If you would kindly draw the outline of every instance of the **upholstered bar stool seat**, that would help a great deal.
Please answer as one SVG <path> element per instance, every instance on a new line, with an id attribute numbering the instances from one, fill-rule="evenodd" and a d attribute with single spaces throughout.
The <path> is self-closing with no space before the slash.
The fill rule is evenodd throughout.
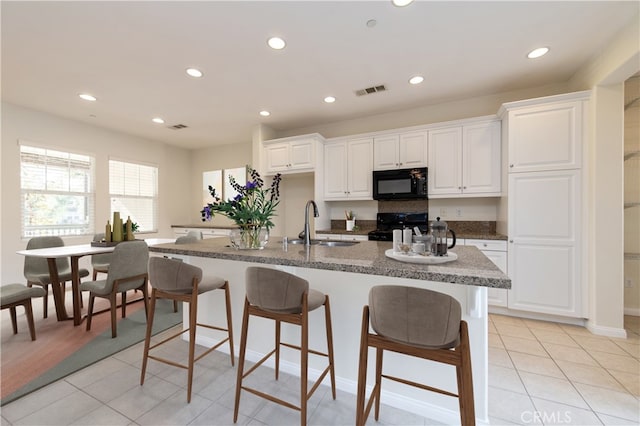
<path id="1" fill-rule="evenodd" d="M 306 426 L 307 416 L 307 402 L 326 376 L 330 375 L 333 400 L 336 398 L 332 331 L 330 311 L 329 296 L 310 288 L 307 281 L 286 272 L 270 268 L 256 267 L 248 267 L 246 271 L 246 295 L 244 308 L 234 413 L 234 424 L 238 417 L 241 392 L 243 390 L 289 408 L 300 411 L 300 424 Z M 275 353 L 275 380 L 279 379 L 280 346 L 299 350 L 301 358 L 301 375 L 300 404 L 297 406 L 260 390 L 243 385 L 243 380 Z M 245 374 L 244 367 L 249 321 L 250 315 L 275 320 L 275 348 L 255 364 Z M 325 322 L 327 341 L 327 353 L 318 352 L 309 348 L 308 339 L 309 334 L 308 323 L 308 313 L 322 306 L 325 308 Z M 328 358 L 328 365 L 310 389 L 308 389 L 308 357 L 310 353 Z M 301 342 L 299 346 L 281 342 L 281 322 L 297 325 L 301 327 Z"/>
<path id="2" fill-rule="evenodd" d="M 14 334 L 17 334 L 17 323 L 16 306 L 24 306 L 31 338 L 32 342 L 36 340 L 35 330 L 31 298 L 45 296 L 47 292 L 42 288 L 36 288 L 24 286 L 23 284 L 11 284 L 4 286 L 0 286 L 0 297 L 1 309 L 10 309 L 11 320 Z"/>
<path id="3" fill-rule="evenodd" d="M 228 281 L 219 277 L 203 276 L 202 269 L 185 263 L 180 260 L 161 257 L 152 257 L 149 261 L 149 270 L 150 284 L 152 288 L 150 306 L 148 314 L 140 384 L 144 384 L 147 363 L 149 359 L 186 369 L 188 376 L 187 403 L 191 400 L 194 364 L 199 360 L 219 347 L 227 341 L 229 344 L 231 365 L 234 366 L 234 353 L 230 295 Z M 151 346 L 151 335 L 157 298 L 171 299 L 174 303 L 183 302 L 189 304 L 189 328 L 175 334 Z M 197 322 L 198 295 L 219 289 L 225 292 L 227 328 L 223 328 Z M 165 343 L 180 336 L 189 331 L 189 348 L 188 361 L 186 365 L 150 353 L 150 351 Z M 196 330 L 198 326 L 224 332 L 227 336 L 195 358 L 195 350 Z"/>
<path id="4" fill-rule="evenodd" d="M 458 398 L 462 426 L 475 425 L 475 417 L 471 362 L 467 323 L 461 319 L 461 307 L 459 302 L 449 295 L 425 289 L 401 286 L 382 285 L 371 288 L 369 295 L 369 305 L 364 307 L 363 312 L 357 398 L 356 424 L 360 426 L 365 424 L 373 404 L 375 402 L 375 420 L 379 418 L 381 383 L 382 378 L 388 379 L 408 385 Z M 456 366 L 458 394 L 382 373 L 384 350 L 412 356 Z M 369 347 L 376 347 L 376 381 L 369 401 L 365 408 L 365 399 L 368 352 Z M 370 334 L 369 323 L 375 332 Z"/>

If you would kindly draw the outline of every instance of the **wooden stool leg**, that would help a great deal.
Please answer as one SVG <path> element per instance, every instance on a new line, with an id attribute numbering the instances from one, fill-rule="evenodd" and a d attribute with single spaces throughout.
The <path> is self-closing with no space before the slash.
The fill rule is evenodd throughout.
<path id="1" fill-rule="evenodd" d="M 126 292 L 122 292 L 121 295 L 121 304 L 122 318 L 126 318 Z"/>
<path id="2" fill-rule="evenodd" d="M 241 330 L 241 337 L 239 359 L 237 370 L 237 379 L 235 399 L 234 410 L 234 423 L 237 422 L 242 383 L 246 348 L 248 330 L 249 312 L 249 304 L 248 299 L 245 298 L 242 327 Z"/>
<path id="3" fill-rule="evenodd" d="M 356 413 L 356 426 L 364 426 L 366 421 L 365 414 L 366 381 L 368 356 L 368 339 L 369 317 L 369 313 L 368 306 L 365 306 L 363 310 L 362 320 L 360 348 L 358 374 L 357 390 Z"/>
<path id="4" fill-rule="evenodd" d="M 145 377 L 148 358 L 151 337 L 155 310 L 156 300 L 156 290 L 152 289 L 151 299 L 150 304 L 149 312 L 147 314 L 147 325 L 145 337 L 145 341 L 143 355 L 143 359 L 141 375 L 140 384 L 143 385 Z"/>
<path id="5" fill-rule="evenodd" d="M 307 293 L 303 297 L 301 333 L 301 404 L 300 408 L 301 414 L 301 426 L 305 426 L 307 421 L 308 385 L 308 308 Z"/>
<path id="6" fill-rule="evenodd" d="M 92 292 L 91 294 L 90 292 L 87 316 L 86 330 L 89 331 L 91 328 L 91 324 L 95 297 Z"/>
<path id="7" fill-rule="evenodd" d="M 27 320 L 31 338 L 32 342 L 36 340 L 36 338 L 34 321 L 31 298 L 30 300 L 30 298 L 25 301 L 24 305 L 25 309 L 25 313 Z"/>
<path id="8" fill-rule="evenodd" d="M 229 342 L 231 362 L 231 364 L 233 367 L 235 363 L 234 358 L 234 349 L 233 336 L 232 319 L 231 304 L 229 284 L 227 281 L 224 286 L 225 296 L 226 311 L 227 321 L 227 326 Z"/>
<path id="9" fill-rule="evenodd" d="M 281 330 L 281 323 L 279 320 L 275 320 L 275 379 L 278 380 L 279 378 L 279 370 L 280 352 Z"/>
<path id="10" fill-rule="evenodd" d="M 13 334 L 17 334 L 18 331 L 17 326 L 17 319 L 16 308 L 15 306 L 11 306 L 10 309 L 10 313 L 13 331 Z"/>
<path id="11" fill-rule="evenodd" d="M 176 299 L 175 301 L 174 299 L 173 304 L 174 313 L 177 313 L 178 311 L 178 303 Z"/>
<path id="12" fill-rule="evenodd" d="M 381 393 L 381 379 L 382 375 L 383 355 L 383 349 L 379 348 L 376 348 L 376 382 L 372 398 L 375 398 L 375 420 L 378 421 L 379 417 Z"/>
<path id="13" fill-rule="evenodd" d="M 190 403 L 192 390 L 192 385 L 194 365 L 196 332 L 197 322 L 197 300 L 198 294 L 194 291 L 192 294 L 191 300 L 189 304 L 189 348 L 188 371 L 188 379 L 187 402 Z"/>
<path id="14" fill-rule="evenodd" d="M 456 350 L 460 354 L 461 360 L 460 365 L 456 369 L 458 381 L 459 406 L 460 408 L 461 424 L 475 426 L 475 415 L 474 396 L 472 376 L 472 371 L 469 340 L 468 331 L 468 326 L 466 321 L 461 321 L 460 330 L 460 344 Z"/>
<path id="15" fill-rule="evenodd" d="M 329 296 L 325 296 L 325 320 L 327 340 L 328 353 L 328 357 L 330 366 L 330 376 L 332 392 L 332 396 L 335 401 L 336 398 L 335 375 L 334 353 L 333 348 L 332 326 L 331 319 L 331 313 L 329 300 Z"/>
<path id="16" fill-rule="evenodd" d="M 116 315 L 117 307 L 116 298 L 116 294 L 112 292 L 109 298 L 110 300 L 111 325 L 112 334 L 112 338 L 118 337 L 117 336 L 117 322 Z"/>

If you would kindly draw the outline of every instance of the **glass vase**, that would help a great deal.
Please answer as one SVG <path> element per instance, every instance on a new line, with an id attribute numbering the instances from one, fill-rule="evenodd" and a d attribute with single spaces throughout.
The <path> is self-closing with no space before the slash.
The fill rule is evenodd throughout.
<path id="1" fill-rule="evenodd" d="M 231 230 L 230 237 L 231 245 L 238 250 L 259 250 L 264 248 L 268 242 L 269 236 L 268 230 L 264 227 L 252 226 L 239 227 L 241 228 Z"/>

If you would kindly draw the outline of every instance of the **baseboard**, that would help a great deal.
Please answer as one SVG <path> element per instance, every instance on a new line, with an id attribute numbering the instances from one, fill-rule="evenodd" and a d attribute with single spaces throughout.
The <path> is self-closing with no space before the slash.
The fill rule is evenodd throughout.
<path id="1" fill-rule="evenodd" d="M 497 314 L 521 318 L 553 322 L 572 325 L 586 326 L 586 320 L 582 318 L 575 318 L 556 315 L 531 312 L 515 310 L 507 308 L 489 305 L 488 312 L 491 314 Z"/>
<path id="2" fill-rule="evenodd" d="M 640 316 L 640 308 L 631 308 L 625 307 L 624 309 L 624 313 L 625 315 L 636 316 Z"/>
<path id="3" fill-rule="evenodd" d="M 612 337 L 626 339 L 627 335 L 625 328 L 620 328 L 604 326 L 599 326 L 593 323 L 592 321 L 588 320 L 586 326 L 586 328 L 594 334 L 608 337 Z"/>
<path id="4" fill-rule="evenodd" d="M 438 406 L 391 392 L 382 390 L 381 395 L 381 400 L 384 404 L 434 420 L 439 423 L 446 424 L 460 424 L 460 415 L 458 411 L 448 410 Z M 357 382 L 352 380 L 336 377 L 336 388 L 341 391 L 356 395 L 357 393 Z M 299 364 L 284 360 L 280 360 L 280 371 L 298 377 L 300 376 L 300 368 Z M 200 336 L 195 339 L 197 344 L 210 347 L 215 345 L 218 341 L 210 338 Z M 254 363 L 263 358 L 265 354 L 247 350 L 246 355 L 246 360 Z M 318 379 L 323 372 L 310 368 L 308 372 L 308 377 L 310 382 Z M 274 369 L 275 365 L 274 359 L 270 358 L 261 365 Z M 476 425 L 489 426 L 488 418 L 484 421 L 476 417 Z M 223 345 L 217 350 L 228 355 L 229 351 L 228 345 Z M 367 386 L 367 396 L 371 393 L 373 386 Z M 325 379 L 322 386 L 329 386 L 327 377 Z M 188 335 L 184 334 L 183 340 L 188 340 Z"/>

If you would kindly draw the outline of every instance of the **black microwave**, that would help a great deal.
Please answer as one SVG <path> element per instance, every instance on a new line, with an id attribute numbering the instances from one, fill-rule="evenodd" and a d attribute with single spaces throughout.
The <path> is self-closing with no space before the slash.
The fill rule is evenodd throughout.
<path id="1" fill-rule="evenodd" d="M 377 200 L 396 200 L 419 199 L 427 199 L 427 167 L 422 168 L 404 169 L 395 170 L 373 171 L 373 198 Z"/>

